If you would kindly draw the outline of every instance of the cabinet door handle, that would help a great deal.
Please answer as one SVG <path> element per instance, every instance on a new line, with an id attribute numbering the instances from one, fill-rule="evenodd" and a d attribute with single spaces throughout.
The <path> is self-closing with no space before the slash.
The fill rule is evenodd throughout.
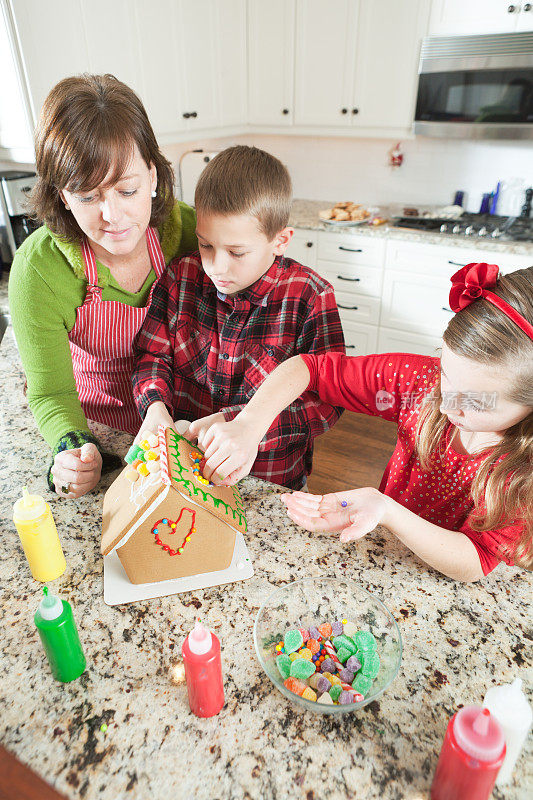
<path id="1" fill-rule="evenodd" d="M 341 275 L 337 275 L 337 279 L 345 281 L 354 282 L 360 282 L 361 279 L 359 278 L 348 278 Z"/>
<path id="2" fill-rule="evenodd" d="M 288 115 L 289 114 L 289 110 L 288 108 L 284 108 L 282 111 L 283 116 L 284 115 Z"/>
<path id="3" fill-rule="evenodd" d="M 352 349 L 356 349 L 356 346 L 354 345 L 345 345 L 345 349 L 347 350 Z"/>
<path id="4" fill-rule="evenodd" d="M 515 9 L 516 11 L 516 6 L 514 5 L 509 5 L 507 11 L 508 9 L 508 13 L 514 13 Z"/>
<path id="5" fill-rule="evenodd" d="M 467 265 L 457 262 L 456 262 L 452 260 L 448 260 L 448 262 L 451 266 L 452 265 L 463 267 L 467 266 Z"/>
<path id="6" fill-rule="evenodd" d="M 352 110 L 352 114 L 357 115 L 359 113 L 359 109 L 357 108 L 353 108 Z"/>
<path id="7" fill-rule="evenodd" d="M 196 111 L 192 112 L 191 112 L 190 116 L 194 118 L 197 118 L 198 115 Z"/>
<path id="8" fill-rule="evenodd" d="M 344 115 L 348 113 L 348 109 L 346 108 L 342 108 L 341 111 L 342 114 Z"/>
<path id="9" fill-rule="evenodd" d="M 527 12 L 531 11 L 532 7 L 533 7 L 531 3 L 526 3 L 523 7 L 523 11 L 526 12 Z"/>
<path id="10" fill-rule="evenodd" d="M 308 241 L 307 243 L 306 241 L 306 246 L 309 248 L 313 247 L 313 243 L 312 241 Z"/>
<path id="11" fill-rule="evenodd" d="M 443 305 L 442 310 L 453 314 L 454 312 L 448 307 L 444 307 Z"/>
<path id="12" fill-rule="evenodd" d="M 339 246 L 338 249 L 342 251 L 358 253 L 363 252 L 363 250 L 361 249 L 356 249 L 348 248 L 343 246 Z"/>
<path id="13" fill-rule="evenodd" d="M 188 112 L 184 112 L 182 116 L 187 119 L 192 115 Z"/>
<path id="14" fill-rule="evenodd" d="M 337 306 L 339 309 L 348 310 L 358 310 L 358 307 L 356 306 L 345 306 L 339 303 L 338 302 Z"/>

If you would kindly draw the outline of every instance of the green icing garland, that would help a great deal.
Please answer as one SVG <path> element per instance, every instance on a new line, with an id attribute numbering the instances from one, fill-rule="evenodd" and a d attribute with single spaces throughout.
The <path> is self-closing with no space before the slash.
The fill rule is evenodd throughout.
<path id="1" fill-rule="evenodd" d="M 170 431 L 170 438 L 169 449 L 172 453 L 174 461 L 177 466 L 178 476 L 172 475 L 172 480 L 183 485 L 188 491 L 190 495 L 200 495 L 204 503 L 210 498 L 215 508 L 223 507 L 227 516 L 231 510 L 234 520 L 237 519 L 240 525 L 244 525 L 245 531 L 247 530 L 247 523 L 244 511 L 244 506 L 242 500 L 236 487 L 232 487 L 233 496 L 236 508 L 233 508 L 222 500 L 213 496 L 211 493 L 206 491 L 194 481 L 184 477 L 184 473 L 190 473 L 192 476 L 192 471 L 182 464 L 179 457 L 179 449 L 178 442 L 182 440 L 190 444 L 184 437 L 174 431 Z"/>

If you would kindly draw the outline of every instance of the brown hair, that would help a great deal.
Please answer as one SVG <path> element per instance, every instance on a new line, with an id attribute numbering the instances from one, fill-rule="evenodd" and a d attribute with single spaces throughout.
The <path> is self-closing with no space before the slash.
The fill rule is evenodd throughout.
<path id="1" fill-rule="evenodd" d="M 488 451 L 472 483 L 471 493 L 474 504 L 473 529 L 480 531 L 491 530 L 519 519 L 524 521 L 524 531 L 520 540 L 508 553 L 516 564 L 531 570 L 533 565 L 533 411 L 527 417 L 507 430 L 498 444 Z M 444 334 L 444 341 L 454 353 L 476 362 L 507 371 L 510 379 L 510 387 L 506 394 L 509 400 L 533 408 L 533 342 L 508 316 L 486 300 L 480 298 L 453 316 Z M 444 436 L 448 423 L 447 416 L 440 412 L 441 386 L 437 383 L 433 396 L 434 402 L 427 403 L 420 414 L 417 431 L 417 451 L 422 467 L 427 470 L 431 469 L 435 459 L 442 457 Z M 533 266 L 502 276 L 492 290 L 520 313 L 527 320 L 533 324 Z"/>
<path id="2" fill-rule="evenodd" d="M 195 199 L 196 209 L 204 212 L 223 215 L 248 214 L 256 218 L 262 231 L 270 242 L 280 230 L 287 226 L 291 207 L 292 189 L 291 180 L 287 169 L 277 158 L 258 148 L 240 145 L 226 149 L 218 154 L 207 166 L 201 175 L 196 188 Z"/>
<path id="3" fill-rule="evenodd" d="M 30 199 L 32 214 L 55 234 L 70 241 L 79 241 L 83 234 L 72 214 L 66 210 L 59 194 L 59 190 L 88 191 L 99 185 L 112 168 L 113 172 L 109 184 L 117 182 L 126 169 L 136 144 L 147 166 L 154 164 L 157 172 L 157 194 L 152 203 L 151 225 L 159 226 L 173 207 L 173 171 L 170 163 L 161 152 L 141 100 L 129 87 L 111 75 L 84 75 L 62 79 L 49 93 L 42 108 L 35 136 L 36 163 L 38 178 Z"/>

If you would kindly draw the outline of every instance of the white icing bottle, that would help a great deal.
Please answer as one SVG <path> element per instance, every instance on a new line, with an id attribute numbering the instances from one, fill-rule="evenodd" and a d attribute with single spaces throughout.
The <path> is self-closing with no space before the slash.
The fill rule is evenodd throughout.
<path id="1" fill-rule="evenodd" d="M 506 755 L 497 777 L 496 786 L 502 786 L 508 783 L 532 722 L 533 712 L 521 688 L 522 682 L 521 678 L 516 678 L 513 683 L 491 688 L 487 692 L 483 704 L 499 722 L 503 728 L 506 744 Z"/>

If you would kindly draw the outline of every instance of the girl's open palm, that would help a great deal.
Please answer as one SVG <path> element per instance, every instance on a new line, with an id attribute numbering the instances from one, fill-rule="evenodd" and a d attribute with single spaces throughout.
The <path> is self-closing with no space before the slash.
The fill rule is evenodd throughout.
<path id="1" fill-rule="evenodd" d="M 322 496 L 299 492 L 280 495 L 286 505 L 289 517 L 295 522 L 310 531 L 319 532 L 325 531 L 340 532 L 342 543 L 360 538 L 375 528 L 380 522 L 386 510 L 386 497 L 376 489 L 369 487 L 342 492 L 327 494 Z"/>

